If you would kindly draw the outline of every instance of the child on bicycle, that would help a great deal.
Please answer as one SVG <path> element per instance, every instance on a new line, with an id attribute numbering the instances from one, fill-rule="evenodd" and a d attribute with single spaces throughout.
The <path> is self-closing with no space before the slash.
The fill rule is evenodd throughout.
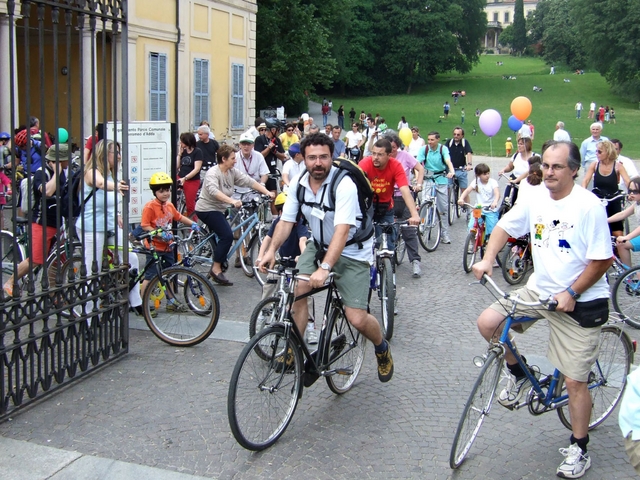
<path id="1" fill-rule="evenodd" d="M 622 211 L 613 215 L 608 218 L 608 223 L 620 222 L 633 214 L 636 214 L 636 219 L 640 221 L 640 176 L 634 176 L 629 180 L 628 194 L 628 198 L 631 203 L 631 205 Z M 620 259 L 625 265 L 631 267 L 631 251 L 640 251 L 640 225 L 626 235 L 616 237 L 617 248 Z"/>
<path id="2" fill-rule="evenodd" d="M 307 240 L 309 237 L 309 230 L 301 217 L 294 228 L 293 228 L 289 237 L 282 245 L 278 251 L 280 258 L 288 257 L 297 262 L 298 258 L 305 249 Z M 256 260 L 256 265 L 269 247 L 275 228 L 281 217 L 283 207 L 287 197 L 287 192 L 281 192 L 276 198 L 274 202 L 274 206 L 278 214 L 273 220 L 270 228 L 264 239 Z M 309 322 L 307 325 L 307 340 L 309 344 L 316 344 L 318 338 L 313 317 L 313 303 L 308 301 L 309 317 Z M 274 274 L 268 274 L 267 281 L 262 288 L 262 299 L 273 296 L 276 292 L 278 280 Z"/>
<path id="3" fill-rule="evenodd" d="M 141 228 L 145 231 L 150 232 L 160 228 L 171 229 L 173 220 L 189 226 L 198 232 L 199 228 L 196 222 L 179 213 L 170 200 L 173 181 L 169 175 L 163 172 L 157 172 L 152 175 L 149 184 L 155 198 L 147 203 L 142 210 Z M 169 231 L 164 231 L 161 235 L 157 235 L 152 238 L 153 245 L 162 263 L 163 268 L 169 267 L 175 264 L 175 256 L 170 244 L 173 234 Z M 142 294 L 149 281 L 159 272 L 156 267 L 145 270 L 145 277 L 141 287 Z"/>
<path id="4" fill-rule="evenodd" d="M 461 195 L 458 201 L 459 205 L 463 206 L 467 197 L 473 189 L 476 193 L 476 203 L 483 207 L 489 207 L 490 211 L 483 210 L 483 218 L 486 223 L 485 234 L 485 239 L 489 237 L 498 220 L 498 211 L 497 207 L 500 199 L 500 195 L 498 182 L 494 179 L 490 178 L 490 169 L 488 165 L 484 163 L 478 163 L 474 170 L 476 177 Z M 470 216 L 468 229 L 471 229 L 474 224 L 474 218 Z"/>

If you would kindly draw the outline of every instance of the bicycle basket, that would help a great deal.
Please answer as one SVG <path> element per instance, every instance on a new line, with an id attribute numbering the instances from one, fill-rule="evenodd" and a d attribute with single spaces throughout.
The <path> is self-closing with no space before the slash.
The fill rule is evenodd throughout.
<path id="1" fill-rule="evenodd" d="M 477 207 L 473 209 L 473 217 L 478 219 L 482 217 L 482 209 L 481 207 Z"/>

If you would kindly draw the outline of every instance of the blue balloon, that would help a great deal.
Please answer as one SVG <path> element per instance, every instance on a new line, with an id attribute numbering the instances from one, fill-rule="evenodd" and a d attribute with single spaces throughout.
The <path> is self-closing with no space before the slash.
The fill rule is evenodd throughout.
<path id="1" fill-rule="evenodd" d="M 512 115 L 513 116 L 510 116 L 508 120 L 508 124 L 509 128 L 515 132 L 516 132 L 522 127 L 523 123 L 523 122 Z"/>

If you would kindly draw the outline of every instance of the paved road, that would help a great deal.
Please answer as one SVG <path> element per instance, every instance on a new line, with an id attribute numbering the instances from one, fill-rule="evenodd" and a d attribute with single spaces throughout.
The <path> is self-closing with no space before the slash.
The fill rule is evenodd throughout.
<path id="1" fill-rule="evenodd" d="M 221 479 L 286 478 L 317 478 L 544 479 L 552 477 L 561 458 L 556 449 L 568 446 L 569 433 L 552 412 L 536 418 L 524 411 L 512 412 L 497 406 L 483 428 L 465 464 L 454 473 L 448 467 L 449 446 L 464 402 L 478 371 L 470 360 L 483 351 L 485 344 L 475 328 L 475 316 L 492 300 L 484 287 L 467 285 L 472 279 L 461 270 L 462 243 L 466 230 L 461 220 L 452 227 L 453 243 L 423 256 L 423 277 L 412 280 L 407 263 L 398 268 L 400 310 L 392 343 L 396 372 L 392 381 L 383 385 L 377 380 L 373 348 L 369 348 L 363 369 L 352 391 L 340 397 L 333 394 L 321 380 L 305 391 L 290 427 L 277 444 L 263 453 L 252 453 L 239 447 L 229 431 L 226 406 L 229 377 L 246 335 L 248 316 L 261 295 L 256 282 L 245 278 L 239 270 L 230 271 L 235 287 L 218 289 L 222 308 L 221 324 L 210 339 L 191 349 L 167 347 L 144 328 L 132 331 L 130 352 L 125 358 L 0 424 L 1 437 L 97 457 L 194 475 Z M 591 434 L 592 467 L 586 478 L 634 478 L 634 472 L 627 462 L 615 415 Z M 519 340 L 520 347 L 534 362 L 542 364 L 547 331 L 542 322 Z M 80 478 L 70 470 L 64 470 L 55 478 Z M 102 478 L 132 478 L 107 470 Z M 50 478 L 33 474 L 21 478 Z M 161 478 L 150 473 L 139 478 Z M 24 470 L 29 471 L 30 463 L 23 463 Z"/>

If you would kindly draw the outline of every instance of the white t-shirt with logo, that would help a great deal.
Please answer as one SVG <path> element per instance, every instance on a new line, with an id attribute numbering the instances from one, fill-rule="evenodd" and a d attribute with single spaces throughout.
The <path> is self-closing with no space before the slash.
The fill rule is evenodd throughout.
<path id="1" fill-rule="evenodd" d="M 488 207 L 492 205 L 495 200 L 496 204 L 496 212 L 499 207 L 498 203 L 499 195 L 497 199 L 495 196 L 495 188 L 500 188 L 498 183 L 494 178 L 489 178 L 487 183 L 478 182 L 477 178 L 471 182 L 470 186 L 476 193 L 476 204 L 480 204 L 484 207 Z"/>
<path id="2" fill-rule="evenodd" d="M 591 260 L 607 260 L 613 255 L 606 213 L 598 198 L 592 193 L 575 184 L 571 193 L 566 197 L 557 201 L 548 196 L 542 196 L 534 202 L 517 203 L 497 224 L 512 236 L 517 238 L 531 232 L 532 251 L 535 269 L 527 284 L 529 288 L 544 296 L 558 294 L 570 287 L 583 272 Z M 603 275 L 596 283 L 582 294 L 580 301 L 587 301 L 599 298 L 609 298 L 609 287 Z"/>

